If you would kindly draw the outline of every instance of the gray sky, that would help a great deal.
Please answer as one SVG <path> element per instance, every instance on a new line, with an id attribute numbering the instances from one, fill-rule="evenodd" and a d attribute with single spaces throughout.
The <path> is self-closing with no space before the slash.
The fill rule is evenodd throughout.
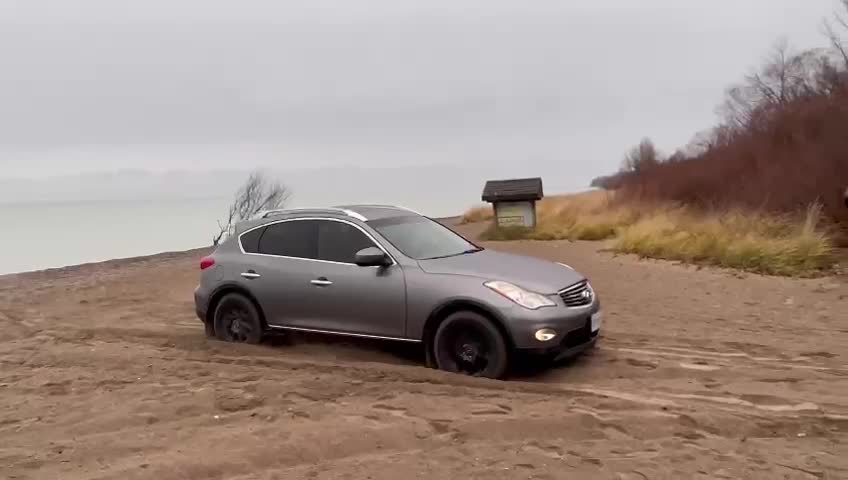
<path id="1" fill-rule="evenodd" d="M 341 165 L 386 166 L 466 162 L 483 165 L 523 162 L 573 178 L 576 185 L 617 168 L 624 150 L 648 134 L 666 151 L 685 144 L 698 130 L 712 126 L 724 86 L 740 78 L 782 34 L 797 48 L 824 46 L 820 23 L 837 6 L 834 0 L 359 0 L 301 0 L 0 0 L 0 178 L 37 177 L 129 168 L 163 171 L 174 169 L 203 170 L 265 166 L 283 169 Z"/>

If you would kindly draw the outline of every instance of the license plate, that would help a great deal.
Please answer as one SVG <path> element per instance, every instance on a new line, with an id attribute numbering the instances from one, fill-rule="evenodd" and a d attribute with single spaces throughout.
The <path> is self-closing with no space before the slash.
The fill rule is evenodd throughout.
<path id="1" fill-rule="evenodd" d="M 603 318 L 603 313 L 599 312 L 591 316 L 591 332 L 595 332 L 599 330 L 601 326 Z"/>

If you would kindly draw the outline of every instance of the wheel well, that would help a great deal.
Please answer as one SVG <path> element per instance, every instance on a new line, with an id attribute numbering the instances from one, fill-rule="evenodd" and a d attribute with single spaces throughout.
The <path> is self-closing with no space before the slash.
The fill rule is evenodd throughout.
<path id="1" fill-rule="evenodd" d="M 481 315 L 490 320 L 500 332 L 510 350 L 514 348 L 513 340 L 511 336 L 502 321 L 495 314 L 485 307 L 471 301 L 457 300 L 438 307 L 428 318 L 423 329 L 422 339 L 426 349 L 427 363 L 432 366 L 433 362 L 433 340 L 440 324 L 451 315 L 460 311 L 470 311 Z"/>
<path id="2" fill-rule="evenodd" d="M 259 314 L 263 327 L 268 329 L 268 325 L 263 310 L 254 296 L 246 289 L 236 286 L 226 286 L 215 292 L 212 296 L 209 302 L 205 317 L 205 322 L 214 325 L 214 313 L 221 299 L 225 296 L 232 293 L 237 293 L 242 295 L 249 299 L 253 303 Z"/>

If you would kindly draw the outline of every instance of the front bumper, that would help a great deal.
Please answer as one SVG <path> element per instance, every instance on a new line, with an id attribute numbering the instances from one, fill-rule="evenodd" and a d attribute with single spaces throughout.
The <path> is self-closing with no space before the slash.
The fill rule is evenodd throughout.
<path id="1" fill-rule="evenodd" d="M 600 335 L 600 330 L 596 330 L 591 332 L 579 342 L 573 342 L 573 344 L 569 344 L 566 342 L 546 351 L 542 349 L 542 354 L 552 354 L 555 362 L 561 360 L 574 357 L 594 347 Z"/>
<path id="2" fill-rule="evenodd" d="M 507 324 L 511 334 L 514 346 L 518 349 L 548 350 L 559 349 L 565 350 L 579 347 L 580 345 L 590 343 L 598 336 L 603 318 L 600 303 L 597 299 L 589 306 L 578 308 L 569 308 L 561 306 L 529 310 L 514 307 L 508 315 Z M 541 330 L 552 331 L 556 333 L 555 337 L 546 341 L 539 340 L 536 335 Z"/>

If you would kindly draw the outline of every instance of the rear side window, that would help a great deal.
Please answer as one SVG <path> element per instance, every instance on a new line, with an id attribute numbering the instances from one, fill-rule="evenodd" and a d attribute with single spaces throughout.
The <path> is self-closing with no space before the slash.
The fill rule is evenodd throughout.
<path id="1" fill-rule="evenodd" d="M 266 228 L 257 228 L 246 233 L 241 236 L 240 239 L 243 250 L 247 253 L 259 253 L 259 241 Z"/>
<path id="2" fill-rule="evenodd" d="M 264 254 L 310 259 L 317 259 L 318 222 L 313 220 L 298 220 L 273 224 L 266 227 L 264 232 L 259 239 L 258 252 Z"/>
<path id="3" fill-rule="evenodd" d="M 334 221 L 319 221 L 318 234 L 318 258 L 323 260 L 346 263 L 355 263 L 355 256 L 358 251 L 370 247 L 376 247 L 375 243 L 370 239 L 360 230 L 354 226 L 347 223 Z"/>

